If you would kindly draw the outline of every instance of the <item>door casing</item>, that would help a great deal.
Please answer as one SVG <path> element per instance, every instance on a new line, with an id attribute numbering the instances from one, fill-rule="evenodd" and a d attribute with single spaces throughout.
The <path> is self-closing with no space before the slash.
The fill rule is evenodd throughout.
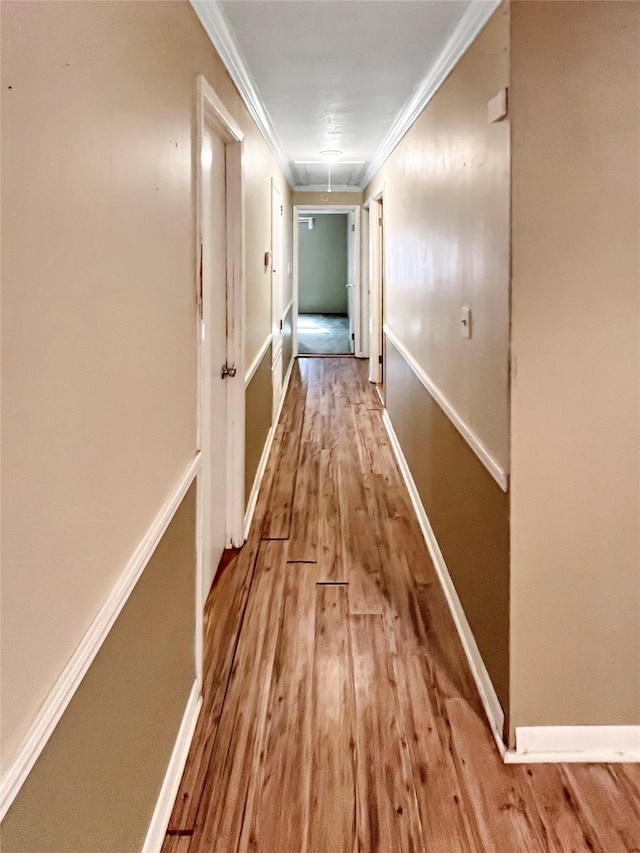
<path id="1" fill-rule="evenodd" d="M 197 449 L 203 452 L 203 439 L 210 427 L 210 413 L 204 403 L 204 337 L 207 333 L 206 318 L 202 317 L 203 288 L 207 286 L 201 275 L 201 248 L 206 237 L 203 233 L 203 172 L 201 156 L 206 129 L 214 133 L 225 143 L 226 203 L 226 286 L 227 308 L 226 336 L 227 342 L 227 364 L 236 368 L 236 376 L 225 380 L 227 399 L 226 537 L 226 546 L 240 546 L 244 541 L 243 519 L 244 511 L 244 437 L 245 415 L 244 380 L 244 230 L 242 171 L 243 145 L 244 135 L 204 76 L 200 74 L 197 79 L 195 162 L 196 210 L 195 245 L 197 372 Z M 206 501 L 206 491 L 203 487 L 203 472 L 210 461 L 203 455 L 198 485 L 196 616 L 201 620 L 204 601 L 203 578 L 203 531 L 212 510 Z M 196 646 L 197 666 L 202 669 L 202 624 Z M 220 365 L 210 365 L 211 382 L 220 382 Z"/>
<path id="2" fill-rule="evenodd" d="M 382 208 L 383 189 L 369 197 L 365 205 L 369 216 L 368 239 L 368 269 L 369 341 L 369 378 L 372 383 L 380 384 L 382 380 L 382 369 L 383 343 L 382 339 L 383 329 L 384 245 L 383 206 Z"/>

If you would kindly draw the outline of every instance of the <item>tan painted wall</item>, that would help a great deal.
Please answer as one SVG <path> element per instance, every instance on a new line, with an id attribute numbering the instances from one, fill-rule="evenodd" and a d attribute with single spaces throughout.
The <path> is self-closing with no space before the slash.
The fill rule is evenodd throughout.
<path id="1" fill-rule="evenodd" d="M 2 346 L 3 465 L 2 606 L 2 757 L 8 760 L 194 452 L 196 398 L 193 123 L 196 75 L 202 71 L 245 133 L 247 364 L 270 332 L 270 295 L 262 261 L 270 241 L 270 177 L 280 182 L 287 205 L 291 197 L 275 162 L 187 2 L 2 3 Z"/>
<path id="2" fill-rule="evenodd" d="M 386 323 L 502 466 L 509 467 L 508 351 L 509 343 L 509 122 L 487 123 L 487 102 L 509 83 L 509 19 L 507 5 L 497 11 L 364 192 L 365 199 L 384 185 L 384 206 L 386 265 Z M 467 341 L 460 336 L 460 308 L 468 304 L 473 312 L 473 337 Z"/>
<path id="3" fill-rule="evenodd" d="M 511 114 L 513 137 L 513 314 L 512 449 L 512 709 L 514 725 L 579 724 L 640 724 L 640 415 L 639 411 L 640 269 L 640 4 L 619 2 L 513 3 Z"/>
<path id="4" fill-rule="evenodd" d="M 503 709 L 507 712 L 509 705 L 509 499 L 492 477 L 441 408 L 424 387 L 398 350 L 386 340 L 386 405 L 430 522 L 471 628 Z"/>
<path id="5" fill-rule="evenodd" d="M 2 853 L 131 853 L 141 849 L 194 679 L 195 530 L 196 488 L 194 483 L 183 500 L 146 569 L 1 826 Z"/>
<path id="6" fill-rule="evenodd" d="M 272 348 L 270 345 L 245 391 L 246 408 L 245 439 L 245 506 L 248 505 L 256 474 L 271 425 L 272 417 L 272 397 L 273 391 L 271 370 Z"/>

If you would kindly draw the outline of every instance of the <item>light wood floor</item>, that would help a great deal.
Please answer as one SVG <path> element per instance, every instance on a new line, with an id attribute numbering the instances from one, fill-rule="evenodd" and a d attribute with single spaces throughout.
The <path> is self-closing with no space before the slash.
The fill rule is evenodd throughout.
<path id="1" fill-rule="evenodd" d="M 220 571 L 206 605 L 204 706 L 163 849 L 165 853 L 256 851 L 263 853 L 333 853 L 415 851 L 502 853 L 548 851 L 620 853 L 640 850 L 640 765 L 504 766 L 498 756 L 456 633 L 383 428 L 379 404 L 357 359 L 301 359 L 294 371 L 248 543 Z"/>

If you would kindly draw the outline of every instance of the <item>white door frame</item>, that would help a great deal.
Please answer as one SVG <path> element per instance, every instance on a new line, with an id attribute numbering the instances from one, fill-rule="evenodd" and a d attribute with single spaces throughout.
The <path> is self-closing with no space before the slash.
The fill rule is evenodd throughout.
<path id="1" fill-rule="evenodd" d="M 272 346 L 272 423 L 275 424 L 280 407 L 283 390 L 283 330 L 284 292 L 286 279 L 284 274 L 285 262 L 284 203 L 280 188 L 272 177 L 271 182 L 271 324 Z"/>
<path id="2" fill-rule="evenodd" d="M 294 356 L 298 356 L 298 331 L 297 326 L 299 298 L 299 230 L 298 219 L 300 215 L 339 214 L 354 212 L 355 231 L 353 232 L 354 248 L 355 283 L 354 296 L 355 330 L 354 353 L 356 357 L 363 358 L 367 356 L 363 348 L 362 321 L 362 314 L 361 307 L 363 300 L 362 288 L 363 284 L 361 272 L 361 207 L 357 204 L 352 205 L 331 205 L 321 206 L 293 205 L 293 346 Z"/>
<path id="3" fill-rule="evenodd" d="M 196 204 L 195 255 L 197 318 L 197 450 L 203 450 L 202 437 L 210 427 L 210 413 L 203 404 L 204 393 L 202 303 L 201 254 L 203 213 L 201 153 L 205 128 L 213 130 L 225 142 L 226 192 L 226 224 L 227 348 L 227 363 L 236 367 L 236 376 L 227 380 L 227 498 L 226 539 L 228 545 L 243 545 L 245 422 L 244 369 L 244 278 L 243 133 L 203 75 L 198 75 L 197 84 L 195 163 Z M 196 614 L 201 618 L 203 605 L 202 580 L 202 529 L 211 508 L 204 505 L 201 479 L 198 484 L 198 575 L 196 585 Z M 196 656 L 202 669 L 202 649 L 196 647 Z M 202 459 L 201 471 L 209 460 Z M 215 372 L 221 367 L 213 365 Z"/>
<path id="4" fill-rule="evenodd" d="M 379 222 L 384 215 L 381 203 L 384 196 L 384 185 L 380 190 L 370 196 L 364 206 L 369 212 L 369 229 L 368 276 L 369 310 L 369 380 L 373 383 L 379 384 L 382 380 L 382 367 L 380 361 L 383 354 L 382 337 L 383 316 L 382 316 L 384 273 L 383 265 L 387 262 L 383 244 L 384 236 L 384 225 L 380 231 Z"/>

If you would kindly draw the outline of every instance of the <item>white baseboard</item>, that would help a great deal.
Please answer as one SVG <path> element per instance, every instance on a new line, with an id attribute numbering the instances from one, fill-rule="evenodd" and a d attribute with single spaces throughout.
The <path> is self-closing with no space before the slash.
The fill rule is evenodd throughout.
<path id="1" fill-rule="evenodd" d="M 244 520 L 244 538 L 247 539 L 255 511 L 260 489 L 275 435 L 276 428 L 280 418 L 295 360 L 292 356 L 283 385 L 279 406 L 273 423 L 269 431 L 254 480 L 246 510 Z"/>
<path id="2" fill-rule="evenodd" d="M 38 758 L 114 624 L 191 484 L 197 475 L 200 465 L 200 452 L 188 465 L 136 549 L 116 584 L 44 702 L 39 712 L 33 721 L 17 753 L 3 774 L 0 783 L 0 821 L 4 817 Z"/>
<path id="3" fill-rule="evenodd" d="M 143 846 L 142 853 L 159 853 L 163 843 L 188 756 L 202 704 L 201 687 L 200 681 L 195 679 L 187 704 L 159 795 Z"/>
<path id="4" fill-rule="evenodd" d="M 503 740 L 503 732 L 505 716 L 465 614 L 437 541 L 398 439 L 386 410 L 383 413 L 383 420 L 421 528 L 459 635 L 492 732 L 503 758 L 507 749 Z"/>
<path id="5" fill-rule="evenodd" d="M 506 752 L 505 763 L 605 763 L 640 762 L 640 726 L 588 726 L 550 726 L 516 727 L 516 749 Z"/>

